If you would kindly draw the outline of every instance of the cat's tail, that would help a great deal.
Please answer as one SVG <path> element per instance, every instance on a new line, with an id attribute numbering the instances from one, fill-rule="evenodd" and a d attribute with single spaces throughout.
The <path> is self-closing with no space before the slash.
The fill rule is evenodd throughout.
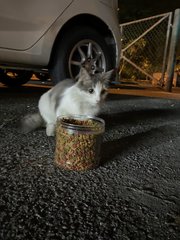
<path id="1" fill-rule="evenodd" d="M 21 120 L 20 125 L 20 129 L 21 133 L 25 133 L 25 134 L 30 132 L 34 130 L 43 126 L 44 125 L 44 121 L 42 117 L 39 112 L 38 113 L 30 114 L 27 115 Z"/>

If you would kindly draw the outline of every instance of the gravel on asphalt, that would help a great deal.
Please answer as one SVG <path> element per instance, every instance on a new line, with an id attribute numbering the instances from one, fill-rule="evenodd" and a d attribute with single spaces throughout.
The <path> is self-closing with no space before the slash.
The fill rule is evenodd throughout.
<path id="1" fill-rule="evenodd" d="M 174 100 L 118 95 L 109 95 L 100 115 L 106 121 L 106 129 L 103 140 L 101 164 L 98 168 L 83 172 L 79 172 L 63 170 L 54 164 L 55 137 L 46 137 L 44 128 L 27 134 L 20 134 L 17 124 L 23 115 L 37 111 L 37 102 L 44 89 L 35 90 L 23 88 L 10 90 L 5 88 L 0 90 L 0 218 L 0 240 L 25 240 L 30 239 L 39 240 L 59 239 L 72 240 L 142 240 L 180 240 L 180 101 Z"/>

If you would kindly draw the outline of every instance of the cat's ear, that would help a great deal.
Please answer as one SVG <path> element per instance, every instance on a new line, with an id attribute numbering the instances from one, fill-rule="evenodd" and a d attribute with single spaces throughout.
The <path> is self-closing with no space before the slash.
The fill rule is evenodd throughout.
<path id="1" fill-rule="evenodd" d="M 109 83 L 109 81 L 114 79 L 115 75 L 115 71 L 113 68 L 112 70 L 102 73 L 102 79 L 104 83 Z"/>

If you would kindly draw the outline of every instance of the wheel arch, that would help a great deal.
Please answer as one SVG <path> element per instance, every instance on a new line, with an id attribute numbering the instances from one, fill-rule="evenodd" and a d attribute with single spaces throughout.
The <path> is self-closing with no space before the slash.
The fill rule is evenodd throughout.
<path id="1" fill-rule="evenodd" d="M 54 42 L 51 53 L 49 62 L 49 66 L 50 68 L 53 62 L 53 57 L 56 51 L 57 47 L 57 46 L 62 39 L 62 36 L 68 31 L 72 31 L 73 28 L 77 26 L 84 26 L 93 28 L 97 30 L 104 38 L 106 42 L 109 47 L 111 55 L 111 58 L 115 67 L 116 63 L 116 58 L 113 56 L 116 56 L 116 44 L 112 33 L 106 24 L 99 18 L 95 16 L 88 14 L 81 14 L 79 15 L 74 17 L 64 24 L 64 25 L 59 31 Z"/>

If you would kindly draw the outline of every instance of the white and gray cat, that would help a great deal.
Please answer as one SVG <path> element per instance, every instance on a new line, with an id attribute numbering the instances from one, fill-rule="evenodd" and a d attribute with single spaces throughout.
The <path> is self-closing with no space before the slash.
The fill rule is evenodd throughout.
<path id="1" fill-rule="evenodd" d="M 109 81 L 114 71 L 115 70 L 111 70 L 107 72 L 90 75 L 85 68 L 81 68 L 77 82 L 71 79 L 66 79 L 62 81 L 41 96 L 38 104 L 39 112 L 34 114 L 28 115 L 23 118 L 21 124 L 21 129 L 23 133 L 27 133 L 39 127 L 44 126 L 46 127 L 46 132 L 47 136 L 54 136 L 55 132 L 55 126 L 57 117 L 64 115 L 68 116 L 75 115 L 84 115 L 95 116 L 99 113 L 101 104 L 105 98 L 107 94 L 107 89 Z"/>

